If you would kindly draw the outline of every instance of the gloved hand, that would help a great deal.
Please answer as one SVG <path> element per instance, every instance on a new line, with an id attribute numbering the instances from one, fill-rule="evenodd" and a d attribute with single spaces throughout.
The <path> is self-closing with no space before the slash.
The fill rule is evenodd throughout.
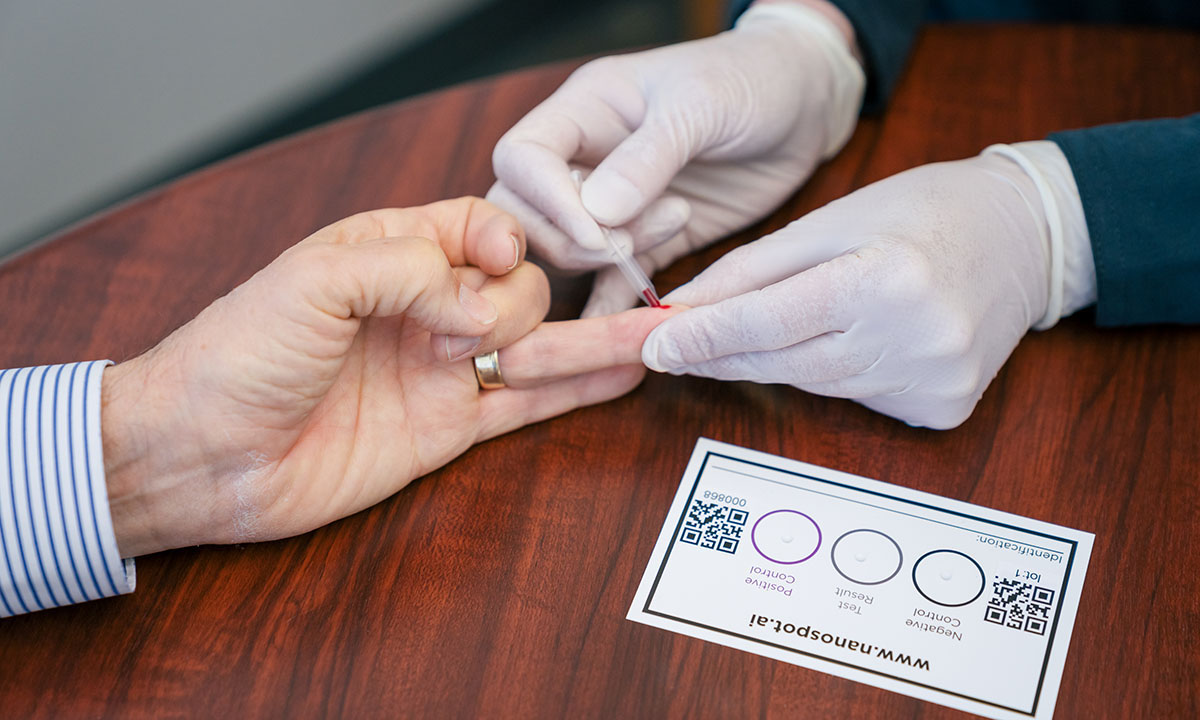
<path id="1" fill-rule="evenodd" d="M 1032 326 L 1049 327 L 1061 316 L 1095 301 L 1095 270 L 1078 191 L 1066 159 L 1052 142 L 991 147 L 977 158 L 918 167 L 858 190 L 753 243 L 732 251 L 663 301 L 696 306 L 664 322 L 650 334 L 643 347 L 643 361 L 653 370 L 723 379 L 789 384 L 812 393 L 849 398 L 914 425 L 948 429 L 963 422 L 1022 336 Z"/>
<path id="2" fill-rule="evenodd" d="M 609 257 L 597 224 L 627 227 L 641 265 L 649 274 L 688 252 L 761 219 L 782 202 L 810 175 L 818 161 L 836 153 L 847 141 L 855 125 L 865 80 L 846 38 L 826 16 L 798 3 L 757 4 L 741 17 L 735 29 L 713 37 L 637 53 L 599 59 L 581 67 L 553 95 L 529 113 L 500 139 L 492 158 L 498 180 L 486 197 L 519 218 L 535 253 L 560 269 L 580 271 L 606 266 Z M 632 306 L 637 298 L 611 264 L 600 273 L 584 316 L 609 313 Z M 580 192 L 569 177 L 573 168 L 588 175 Z"/>

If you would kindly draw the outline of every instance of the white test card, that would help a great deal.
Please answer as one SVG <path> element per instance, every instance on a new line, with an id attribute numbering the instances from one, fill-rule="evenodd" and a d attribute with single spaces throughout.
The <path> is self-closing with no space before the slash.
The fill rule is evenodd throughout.
<path id="1" fill-rule="evenodd" d="M 628 619 L 988 717 L 1048 719 L 1052 716 L 1093 540 L 1092 534 L 701 438 L 695 448 L 629 612 Z"/>

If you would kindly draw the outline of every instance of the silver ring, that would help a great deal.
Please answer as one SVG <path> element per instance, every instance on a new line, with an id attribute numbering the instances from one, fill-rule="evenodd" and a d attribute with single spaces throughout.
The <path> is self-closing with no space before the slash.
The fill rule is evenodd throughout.
<path id="1" fill-rule="evenodd" d="M 497 389 L 506 387 L 499 364 L 497 349 L 483 355 L 475 356 L 473 364 L 476 378 L 480 389 L 487 390 Z"/>

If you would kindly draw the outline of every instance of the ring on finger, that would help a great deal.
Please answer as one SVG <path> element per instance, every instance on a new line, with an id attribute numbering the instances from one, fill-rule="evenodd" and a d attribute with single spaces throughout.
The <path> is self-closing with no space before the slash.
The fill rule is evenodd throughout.
<path id="1" fill-rule="evenodd" d="M 498 350 L 494 350 L 488 353 L 474 357 L 473 362 L 474 371 L 480 389 L 485 390 L 497 389 L 506 387 L 499 365 Z"/>

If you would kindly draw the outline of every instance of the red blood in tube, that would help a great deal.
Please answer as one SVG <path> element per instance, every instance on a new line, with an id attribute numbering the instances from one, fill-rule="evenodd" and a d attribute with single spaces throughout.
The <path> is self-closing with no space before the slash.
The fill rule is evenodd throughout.
<path id="1" fill-rule="evenodd" d="M 658 308 L 662 306 L 661 302 L 659 301 L 649 289 L 647 289 L 642 291 L 642 295 L 649 306 Z"/>

